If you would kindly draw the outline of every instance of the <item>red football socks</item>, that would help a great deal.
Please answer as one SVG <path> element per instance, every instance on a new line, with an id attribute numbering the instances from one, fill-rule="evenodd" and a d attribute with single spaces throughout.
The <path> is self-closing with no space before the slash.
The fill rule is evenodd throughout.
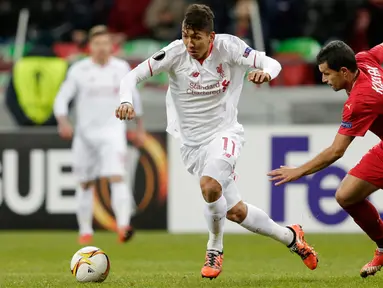
<path id="1" fill-rule="evenodd" d="M 362 230 L 375 242 L 376 242 L 379 248 L 383 248 L 383 222 L 378 212 L 374 206 L 366 199 L 358 203 L 343 208 L 354 220 L 357 225 L 359 225 Z"/>

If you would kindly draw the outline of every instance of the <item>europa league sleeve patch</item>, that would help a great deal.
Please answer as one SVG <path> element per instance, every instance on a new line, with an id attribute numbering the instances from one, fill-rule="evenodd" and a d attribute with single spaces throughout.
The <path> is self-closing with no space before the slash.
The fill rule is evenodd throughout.
<path id="1" fill-rule="evenodd" d="M 253 49 L 249 47 L 247 47 L 244 52 L 242 56 L 245 58 L 248 58 L 249 55 Z"/>
<path id="2" fill-rule="evenodd" d="M 157 61 L 163 60 L 165 56 L 166 52 L 165 54 L 165 51 L 161 50 L 159 51 L 152 56 L 153 59 Z"/>

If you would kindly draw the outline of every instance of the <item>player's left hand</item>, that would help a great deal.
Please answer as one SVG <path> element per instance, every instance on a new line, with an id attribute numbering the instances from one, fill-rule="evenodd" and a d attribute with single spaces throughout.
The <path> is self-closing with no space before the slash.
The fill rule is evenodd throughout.
<path id="1" fill-rule="evenodd" d="M 266 73 L 261 70 L 257 69 L 258 70 L 254 70 L 250 72 L 249 71 L 248 78 L 247 76 L 249 82 L 252 82 L 256 84 L 260 84 L 271 81 L 271 76 L 267 73 Z"/>
<path id="2" fill-rule="evenodd" d="M 277 186 L 293 181 L 294 181 L 302 177 L 304 175 L 303 174 L 299 168 L 284 166 L 282 166 L 278 169 L 277 169 L 270 171 L 267 175 L 271 177 L 268 181 L 279 181 L 274 185 Z"/>

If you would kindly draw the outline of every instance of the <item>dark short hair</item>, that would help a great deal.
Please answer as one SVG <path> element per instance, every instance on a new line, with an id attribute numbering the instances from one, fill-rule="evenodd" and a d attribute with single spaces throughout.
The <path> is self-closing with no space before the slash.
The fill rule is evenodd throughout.
<path id="1" fill-rule="evenodd" d="M 211 9 L 207 5 L 197 4 L 191 4 L 187 9 L 185 13 L 184 21 L 183 22 L 186 29 L 205 31 L 209 33 L 213 31 L 214 31 L 214 14 Z"/>
<path id="2" fill-rule="evenodd" d="M 88 39 L 91 40 L 96 37 L 102 35 L 108 35 L 109 33 L 109 32 L 108 28 L 104 25 L 98 25 L 91 28 L 88 34 Z"/>
<path id="3" fill-rule="evenodd" d="M 320 51 L 317 56 L 317 64 L 319 65 L 327 62 L 328 67 L 333 70 L 338 71 L 344 66 L 352 72 L 357 71 L 357 65 L 354 51 L 345 43 L 337 40 L 338 41 L 332 41 L 323 47 Z"/>

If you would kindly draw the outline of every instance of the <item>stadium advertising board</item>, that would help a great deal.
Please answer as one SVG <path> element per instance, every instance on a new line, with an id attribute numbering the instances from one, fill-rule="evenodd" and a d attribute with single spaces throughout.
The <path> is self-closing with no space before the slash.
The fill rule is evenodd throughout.
<path id="1" fill-rule="evenodd" d="M 305 177 L 296 182 L 277 187 L 268 181 L 267 172 L 284 164 L 294 166 L 302 164 L 331 144 L 339 126 L 308 126 L 255 126 L 245 127 L 246 137 L 246 143 L 237 166 L 238 178 L 238 185 L 244 201 L 254 204 L 263 209 L 277 222 L 283 225 L 295 223 L 301 223 L 308 232 L 360 232 L 359 228 L 347 214 L 339 207 L 334 197 L 336 189 L 345 175 L 373 145 L 379 142 L 378 138 L 369 132 L 365 138 L 356 138 L 344 157 L 326 169 L 313 175 Z M 189 175 L 184 168 L 179 153 L 179 144 L 174 140 L 169 140 L 169 171 L 170 175 L 168 209 L 168 227 L 171 232 L 201 232 L 207 230 L 203 213 L 203 201 L 198 184 L 198 180 Z M 378 191 L 370 199 L 383 215 L 383 193 Z M 243 228 L 227 221 L 225 225 L 225 232 L 246 232 Z"/>
<path id="2" fill-rule="evenodd" d="M 72 154 L 70 150 L 71 143 L 60 139 L 54 131 L 37 130 L 28 132 L 12 133 L 0 133 L 0 229 L 76 229 L 77 225 L 75 216 L 76 202 L 75 195 L 76 181 L 72 171 Z M 167 201 L 167 174 L 166 133 L 149 133 L 144 144 L 139 150 L 134 145 L 134 137 L 133 133 L 128 133 L 129 147 L 129 153 L 127 161 L 132 181 L 136 206 L 132 224 L 139 229 L 166 229 Z M 94 213 L 95 227 L 98 228 L 111 230 L 115 229 L 116 225 L 110 202 L 110 195 L 107 181 L 98 180 L 94 194 Z"/>

